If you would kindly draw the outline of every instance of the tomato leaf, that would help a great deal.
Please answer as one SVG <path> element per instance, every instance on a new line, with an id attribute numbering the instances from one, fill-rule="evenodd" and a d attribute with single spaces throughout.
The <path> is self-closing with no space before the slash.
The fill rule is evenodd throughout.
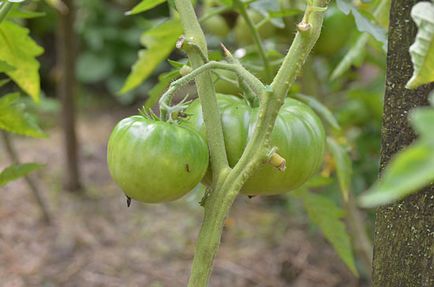
<path id="1" fill-rule="evenodd" d="M 19 94 L 17 93 L 6 95 L 0 98 L 0 129 L 10 132 L 22 135 L 39 138 L 46 137 L 46 134 L 37 126 L 36 122 L 32 120 L 28 114 L 23 111 L 23 105 L 19 101 Z"/>
<path id="2" fill-rule="evenodd" d="M 18 164 L 12 165 L 6 168 L 2 171 L 0 173 L 0 186 L 3 186 L 10 182 L 20 178 L 34 171 L 39 169 L 45 165 L 34 163 L 27 163 L 25 164 Z"/>
<path id="3" fill-rule="evenodd" d="M 0 73 L 4 73 L 5 72 L 14 70 L 14 67 L 8 64 L 7 62 L 3 61 L 0 60 Z"/>
<path id="4" fill-rule="evenodd" d="M 0 25 L 0 60 L 5 61 L 16 69 L 4 72 L 24 91 L 32 97 L 35 101 L 39 101 L 40 88 L 39 63 L 35 58 L 43 53 L 43 48 L 31 39 L 29 35 L 29 30 L 9 21 L 3 21 Z"/>
<path id="5" fill-rule="evenodd" d="M 411 89 L 417 88 L 421 85 L 429 83 L 434 81 L 434 3 L 426 2 L 420 2 L 413 6 L 411 13 L 411 16 L 418 27 L 418 32 L 414 43 L 410 46 L 409 50 L 413 64 L 414 70 L 413 75 L 406 85 L 406 88 Z"/>
<path id="6" fill-rule="evenodd" d="M 278 1 L 272 0 L 256 0 L 250 4 L 250 7 L 255 10 L 261 14 L 265 17 L 269 17 L 271 18 L 270 21 L 274 26 L 280 28 L 284 28 L 285 25 L 282 18 L 277 17 L 270 17 L 270 12 L 271 13 L 280 11 L 280 5 Z"/>
<path id="7" fill-rule="evenodd" d="M 336 164 L 336 171 L 341 192 L 344 200 L 347 201 L 349 196 L 351 182 L 352 168 L 351 161 L 348 153 L 346 149 L 331 137 L 327 137 L 327 144 L 330 151 Z"/>
<path id="8" fill-rule="evenodd" d="M 305 103 L 309 106 L 334 129 L 339 131 L 341 128 L 338 123 L 332 112 L 324 105 L 313 97 L 312 96 L 308 96 L 301 94 L 297 94 L 293 96 L 299 100 Z"/>
<path id="9" fill-rule="evenodd" d="M 387 48 L 387 35 L 386 30 L 379 26 L 376 22 L 375 18 L 369 12 L 365 11 L 358 10 L 355 6 L 352 5 L 351 1 L 347 0 L 337 0 L 336 2 L 337 6 L 344 14 L 349 15 L 350 13 L 353 15 L 357 28 L 361 32 L 366 32 L 372 36 L 378 41 L 383 44 L 383 49 L 386 50 Z"/>
<path id="10" fill-rule="evenodd" d="M 350 69 L 353 66 L 360 67 L 363 61 L 365 55 L 366 49 L 367 44 L 369 39 L 369 35 L 365 33 L 365 34 L 360 35 L 356 42 L 346 54 L 336 67 L 331 74 L 330 79 L 333 80 L 337 79 Z"/>
<path id="11" fill-rule="evenodd" d="M 134 8 L 127 12 L 126 11 L 126 15 L 132 15 L 144 12 L 153 8 L 167 1 L 165 0 L 143 0 L 138 4 L 134 7 Z"/>
<path id="12" fill-rule="evenodd" d="M 137 87 L 145 80 L 146 80 L 155 69 L 170 53 L 175 48 L 175 44 L 182 32 L 182 25 L 178 19 L 171 19 L 158 26 L 147 31 L 141 37 L 143 43 L 147 48 L 147 49 L 139 51 L 139 58 L 133 66 L 131 71 L 125 83 L 120 92 L 123 94 Z"/>
<path id="13" fill-rule="evenodd" d="M 381 179 L 366 193 L 359 197 L 360 205 L 364 207 L 375 207 L 392 203 L 418 191 L 418 190 L 434 181 L 434 146 L 425 142 L 419 142 L 398 153 L 386 168 Z"/>
<path id="14" fill-rule="evenodd" d="M 326 238 L 331 244 L 339 256 L 343 261 L 356 276 L 359 276 L 355 265 L 354 257 L 352 253 L 351 242 L 344 223 L 341 221 L 344 216 L 344 210 L 338 207 L 335 202 L 326 197 L 325 196 L 310 192 L 305 189 L 294 191 L 295 196 L 303 201 L 303 205 L 311 222 L 318 226 Z"/>
<path id="15" fill-rule="evenodd" d="M 10 82 L 10 79 L 8 78 L 4 79 L 0 79 L 0 87 L 4 86 L 5 85 Z"/>
<path id="16" fill-rule="evenodd" d="M 434 108 L 418 108 L 418 109 L 410 113 L 410 120 L 412 125 L 415 129 L 419 135 L 426 139 L 434 141 L 434 135 L 433 131 L 434 123 Z"/>

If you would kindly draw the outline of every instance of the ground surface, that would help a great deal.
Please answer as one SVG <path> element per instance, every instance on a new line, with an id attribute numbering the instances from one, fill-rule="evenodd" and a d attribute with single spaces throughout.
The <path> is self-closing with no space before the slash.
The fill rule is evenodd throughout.
<path id="1" fill-rule="evenodd" d="M 49 131 L 49 138 L 41 140 L 15 138 L 15 146 L 20 150 L 23 161 L 47 163 L 47 167 L 33 175 L 48 203 L 55 220 L 54 225 L 50 227 L 44 225 L 40 219 L 39 211 L 24 181 L 20 180 L 3 187 L 0 194 L 0 287 L 50 287 L 54 286 L 77 287 L 131 287 L 135 286 L 170 287 L 186 286 L 196 238 L 200 225 L 202 210 L 197 203 L 200 197 L 192 195 L 174 203 L 161 205 L 146 205 L 135 203 L 128 209 L 122 194 L 111 180 L 106 167 L 106 142 L 109 134 L 116 121 L 129 112 L 105 110 L 79 119 L 79 135 L 81 143 L 81 164 L 86 193 L 78 196 L 62 191 L 61 179 L 62 171 L 62 137 L 59 129 L 55 127 Z M 277 208 L 262 198 L 240 198 L 236 203 L 228 220 L 210 286 L 215 287 L 245 287 L 249 286 L 274 287 L 288 286 L 301 287 L 344 287 L 360 286 L 323 238 L 311 229 L 301 217 L 294 217 L 284 208 Z M 0 152 L 0 169 L 7 165 L 6 156 Z"/>

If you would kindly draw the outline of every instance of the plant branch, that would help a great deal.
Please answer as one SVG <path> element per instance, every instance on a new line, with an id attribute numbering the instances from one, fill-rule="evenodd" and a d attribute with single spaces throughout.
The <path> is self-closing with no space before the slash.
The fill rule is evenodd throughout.
<path id="1" fill-rule="evenodd" d="M 233 169 L 226 172 L 218 179 L 214 181 L 207 198 L 204 203 L 205 211 L 204 220 L 199 235 L 196 252 L 193 262 L 191 275 L 188 287 L 205 287 L 212 270 L 212 264 L 220 242 L 224 221 L 233 202 L 244 184 L 257 168 L 268 161 L 271 149 L 270 138 L 278 112 L 283 103 L 289 88 L 294 82 L 304 63 L 319 36 L 324 15 L 324 8 L 329 0 L 315 0 L 312 4 L 322 9 L 313 9 L 309 4 L 306 9 L 302 27 L 297 34 L 285 59 L 272 85 L 267 87 L 261 96 L 261 101 L 255 129 L 240 159 Z M 191 2 L 187 0 L 175 0 L 178 10 L 187 33 L 190 29 L 194 29 L 197 22 Z M 206 100 L 202 102 L 204 117 L 207 111 L 215 115 L 217 107 L 213 111 L 210 106 L 203 107 L 208 104 Z M 195 65 L 200 65 L 199 60 L 195 59 Z M 201 98 L 205 97 L 199 89 L 199 94 Z M 218 126 L 206 125 L 207 129 Z M 213 101 L 216 97 L 212 92 Z M 194 34 L 186 35 L 191 38 Z M 217 128 L 221 129 L 221 122 Z"/>
<path id="2" fill-rule="evenodd" d="M 202 108 L 210 152 L 211 164 L 215 182 L 219 180 L 225 170 L 229 169 L 225 146 L 221 121 L 217 101 L 215 94 L 214 87 L 210 72 L 205 72 L 197 77 L 196 82 L 197 89 Z M 207 51 L 206 40 L 195 13 L 194 9 L 190 0 L 175 0 L 175 5 L 179 13 L 184 30 L 185 38 L 190 42 L 195 43 L 202 53 L 202 55 L 194 49 L 187 49 L 187 54 L 194 70 L 205 64 L 205 62 L 202 56 L 207 56 Z"/>
<path id="3" fill-rule="evenodd" d="M 3 2 L 3 5 L 0 6 L 0 23 L 5 19 L 7 15 L 13 7 L 15 4 L 16 3 L 5 1 L 7 2 Z"/>
<path id="4" fill-rule="evenodd" d="M 42 213 L 43 219 L 47 224 L 50 224 L 52 220 L 49 212 L 45 202 L 42 196 L 40 191 L 37 186 L 29 175 L 25 175 L 24 179 L 34 196 L 40 208 Z M 17 153 L 13 146 L 12 141 L 8 134 L 5 132 L 1 132 L 2 137 L 5 147 L 6 151 L 9 156 L 11 161 L 15 164 L 21 164 Z"/>
<path id="5" fill-rule="evenodd" d="M 234 0 L 234 5 L 237 7 L 240 14 L 243 18 L 247 25 L 253 38 L 259 54 L 263 62 L 266 75 L 266 82 L 268 82 L 271 78 L 271 71 L 270 64 L 266 55 L 265 49 L 263 45 L 261 37 L 252 19 L 248 13 L 246 8 L 245 3 L 240 0 Z"/>
<path id="6" fill-rule="evenodd" d="M 163 94 L 159 101 L 160 107 L 160 114 L 163 119 L 167 119 L 168 114 L 171 110 L 170 103 L 175 92 L 181 87 L 187 84 L 198 77 L 202 73 L 215 69 L 219 69 L 226 70 L 236 73 L 239 79 L 243 79 L 243 83 L 244 81 L 258 96 L 264 91 L 265 87 L 258 79 L 245 69 L 241 66 L 235 63 L 226 63 L 211 61 L 207 63 L 190 72 L 190 73 L 171 83 L 168 90 Z"/>

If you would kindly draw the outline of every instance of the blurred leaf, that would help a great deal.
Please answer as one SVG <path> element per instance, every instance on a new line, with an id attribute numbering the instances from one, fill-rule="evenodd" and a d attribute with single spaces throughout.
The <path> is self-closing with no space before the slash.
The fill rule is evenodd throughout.
<path id="1" fill-rule="evenodd" d="M 64 1 L 58 0 L 45 0 L 46 3 L 62 13 L 66 13 L 68 10 L 67 6 L 62 2 Z"/>
<path id="2" fill-rule="evenodd" d="M 365 55 L 366 49 L 367 44 L 369 39 L 369 35 L 365 33 L 359 36 L 356 42 L 347 53 L 346 53 L 344 57 L 333 71 L 331 75 L 330 79 L 333 80 L 337 79 L 350 69 L 353 65 L 359 67 L 362 63 Z"/>
<path id="3" fill-rule="evenodd" d="M 351 12 L 355 20 L 357 28 L 360 32 L 365 32 L 369 34 L 375 38 L 379 42 L 383 43 L 383 49 L 386 50 L 387 48 L 387 35 L 386 30 L 379 26 L 375 22 L 375 18 L 369 12 L 365 11 L 358 10 L 355 6 L 353 6 L 350 0 L 336 0 L 337 6 L 343 13 L 347 15 Z"/>
<path id="4" fill-rule="evenodd" d="M 77 76 L 79 80 L 85 83 L 94 83 L 103 80 L 109 76 L 110 76 L 113 71 L 114 67 L 113 62 L 111 58 L 103 54 L 98 54 L 90 52 L 83 52 L 79 57 L 77 63 L 76 70 Z"/>
<path id="5" fill-rule="evenodd" d="M 421 85 L 429 83 L 434 81 L 434 3 L 426 2 L 420 2 L 412 7 L 411 16 L 418 27 L 418 31 L 415 42 L 410 46 L 409 50 L 413 64 L 414 70 L 412 77 L 407 83 L 406 88 L 411 89 L 417 88 Z"/>
<path id="6" fill-rule="evenodd" d="M 434 123 L 434 108 L 430 107 L 431 108 L 419 108 L 411 113 L 410 116 L 410 120 L 413 127 L 414 127 L 418 134 L 427 139 L 433 140 L 434 143 L 434 135 L 433 131 Z"/>
<path id="7" fill-rule="evenodd" d="M 384 171 L 381 179 L 366 193 L 359 197 L 359 201 L 361 206 L 369 208 L 388 204 L 400 200 L 409 195 L 416 192 L 420 189 L 434 181 L 434 146 L 424 142 L 420 142 L 410 146 L 396 155 L 391 161 Z"/>
<path id="8" fill-rule="evenodd" d="M 39 64 L 35 57 L 41 55 L 43 52 L 43 48 L 41 47 L 28 36 L 29 30 L 9 21 L 3 21 L 0 25 L 0 60 L 4 61 L 15 68 L 14 70 L 5 72 L 24 91 L 32 97 L 35 101 L 39 100 L 40 89 Z"/>
<path id="9" fill-rule="evenodd" d="M 351 245 L 350 238 L 346 230 L 345 225 L 341 220 L 344 216 L 344 210 L 338 207 L 333 201 L 326 197 L 309 191 L 304 189 L 305 190 L 296 190 L 294 195 L 303 201 L 303 205 L 307 213 L 310 220 L 319 227 L 326 238 L 332 245 L 339 256 L 348 267 L 352 271 L 354 275 L 359 276 L 356 268 Z"/>
<path id="10" fill-rule="evenodd" d="M 138 4 L 131 10 L 127 12 L 126 11 L 126 15 L 131 15 L 141 13 L 151 9 L 167 1 L 165 0 L 143 0 Z"/>
<path id="11" fill-rule="evenodd" d="M 142 36 L 142 42 L 147 48 L 147 49 L 139 51 L 139 58 L 132 68 L 132 70 L 120 92 L 123 94 L 139 86 L 154 70 L 170 53 L 175 47 L 176 42 L 182 33 L 182 25 L 178 19 L 172 19 L 147 31 Z"/>
<path id="12" fill-rule="evenodd" d="M 44 12 L 33 11 L 21 9 L 13 9 L 10 13 L 9 11 L 8 17 L 14 18 L 29 19 L 41 17 L 46 15 L 46 13 Z"/>
<path id="13" fill-rule="evenodd" d="M 179 70 L 174 70 L 172 71 L 160 74 L 159 78 L 159 82 L 149 91 L 148 96 L 149 96 L 145 103 L 144 107 L 145 109 L 149 109 L 153 107 L 158 101 L 163 93 L 169 85 L 171 82 L 173 80 L 179 76 Z"/>
<path id="14" fill-rule="evenodd" d="M 335 141 L 333 138 L 329 137 L 327 139 L 327 144 L 330 151 L 336 164 L 336 171 L 338 179 L 339 184 L 344 201 L 348 201 L 350 189 L 351 182 L 352 168 L 351 159 L 350 161 L 349 155 L 346 149 Z"/>
<path id="15" fill-rule="evenodd" d="M 0 87 L 4 86 L 5 85 L 10 82 L 10 79 L 8 78 L 4 79 L 0 79 Z"/>
<path id="16" fill-rule="evenodd" d="M 295 94 L 294 97 L 299 100 L 305 103 L 309 106 L 334 129 L 336 130 L 340 130 L 341 128 L 338 123 L 332 112 L 324 105 L 313 97 L 312 96 L 308 96 L 301 94 Z"/>
<path id="17" fill-rule="evenodd" d="M 281 10 L 279 1 L 275 0 L 256 0 L 250 4 L 251 9 L 252 8 L 261 14 L 265 17 L 270 17 L 270 22 L 275 26 L 279 28 L 284 28 L 285 24 L 284 25 L 283 19 L 276 17 L 271 17 L 269 13 L 275 13 Z"/>
<path id="18" fill-rule="evenodd" d="M 15 69 L 14 67 L 10 65 L 6 62 L 0 60 L 0 73 L 5 73 L 3 72 L 11 71 Z"/>
<path id="19" fill-rule="evenodd" d="M 29 116 L 28 114 L 23 111 L 23 105 L 19 103 L 19 94 L 17 93 L 6 95 L 0 98 L 0 129 L 10 132 L 18 134 L 32 137 L 41 138 L 46 136 L 45 134 Z"/>
<path id="20" fill-rule="evenodd" d="M 10 182 L 20 178 L 34 171 L 39 169 L 45 165 L 43 165 L 35 163 L 27 163 L 25 164 L 18 164 L 12 165 L 6 168 L 2 171 L 0 173 L 0 186 L 3 186 Z"/>

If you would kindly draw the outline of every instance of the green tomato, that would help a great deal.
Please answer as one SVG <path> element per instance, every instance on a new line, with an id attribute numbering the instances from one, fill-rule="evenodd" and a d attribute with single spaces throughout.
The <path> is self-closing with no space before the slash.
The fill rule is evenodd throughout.
<path id="1" fill-rule="evenodd" d="M 219 15 L 215 15 L 215 16 L 209 18 L 202 23 L 205 32 L 209 33 L 209 34 L 223 38 L 227 36 L 230 31 L 230 29 L 226 21 L 223 17 Z"/>
<path id="2" fill-rule="evenodd" d="M 327 56 L 332 56 L 339 52 L 345 45 L 348 41 L 352 31 L 354 27 L 354 22 L 351 16 L 346 15 L 337 8 L 333 6 L 327 10 L 324 21 L 322 30 L 319 38 L 314 48 L 314 52 L 320 55 Z"/>
<path id="3" fill-rule="evenodd" d="M 234 30 L 236 40 L 239 45 L 248 45 L 254 43 L 254 39 L 251 33 L 247 24 L 241 14 L 237 19 L 237 21 Z M 275 33 L 276 28 L 269 22 L 265 22 L 258 30 L 259 34 L 263 40 L 264 39 L 271 38 Z M 253 10 L 249 10 L 248 13 L 252 20 L 254 24 L 257 24 L 265 18 L 261 14 Z"/>
<path id="4" fill-rule="evenodd" d="M 132 116 L 119 122 L 113 130 L 108 143 L 108 167 L 113 179 L 128 197 L 146 203 L 155 203 L 171 201 L 181 197 L 190 191 L 201 181 L 208 167 L 208 148 L 205 142 L 197 132 L 191 129 L 171 123 L 153 120 L 140 116 Z"/>
<path id="5" fill-rule="evenodd" d="M 309 106 L 287 97 L 277 117 L 271 137 L 271 145 L 278 147 L 278 152 L 287 162 L 287 169 L 283 173 L 270 165 L 263 165 L 255 172 L 245 184 L 241 192 L 248 195 L 265 195 L 280 194 L 298 188 L 320 169 L 323 160 L 325 145 L 325 133 L 321 121 Z M 218 100 L 219 108 L 221 113 L 224 137 L 228 160 L 231 168 L 237 163 L 252 135 L 259 108 L 253 108 L 248 105 L 245 100 L 229 95 L 218 94 Z M 185 124 L 195 129 L 204 137 L 205 130 L 199 101 L 195 100 L 185 112 L 191 116 Z"/>

